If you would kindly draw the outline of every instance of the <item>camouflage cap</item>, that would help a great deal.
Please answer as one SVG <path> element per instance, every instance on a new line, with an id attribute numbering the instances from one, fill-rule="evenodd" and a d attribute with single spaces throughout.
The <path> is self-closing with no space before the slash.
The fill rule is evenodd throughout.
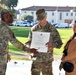
<path id="1" fill-rule="evenodd" d="M 44 9 L 41 9 L 37 10 L 36 14 L 37 20 L 41 20 L 44 19 L 45 15 L 46 17 L 46 14 Z"/>
<path id="2" fill-rule="evenodd" d="M 10 13 L 12 15 L 14 15 L 10 12 L 12 11 L 10 11 L 6 9 L 2 9 L 1 12 L 1 16 L 5 14 L 6 14 Z"/>

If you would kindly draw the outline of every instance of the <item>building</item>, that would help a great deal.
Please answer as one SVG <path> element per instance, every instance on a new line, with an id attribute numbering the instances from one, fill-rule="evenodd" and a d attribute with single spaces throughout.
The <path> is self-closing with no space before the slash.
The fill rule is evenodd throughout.
<path id="1" fill-rule="evenodd" d="M 32 6 L 30 7 L 21 9 L 22 12 L 21 11 L 21 15 L 23 13 L 26 13 L 32 15 L 34 17 L 33 20 L 36 21 L 36 15 L 35 14 L 38 9 L 44 8 L 46 10 L 47 20 L 53 24 L 56 23 L 62 23 L 67 22 L 65 23 L 70 23 L 75 20 L 76 20 L 76 7 L 72 7 L 66 6 L 65 7 L 61 6 L 57 7 L 59 6 Z"/>

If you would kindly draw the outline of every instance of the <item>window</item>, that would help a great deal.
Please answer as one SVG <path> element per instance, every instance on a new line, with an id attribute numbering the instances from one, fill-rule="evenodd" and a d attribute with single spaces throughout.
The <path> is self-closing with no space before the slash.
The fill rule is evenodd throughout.
<path id="1" fill-rule="evenodd" d="M 73 16 L 73 13 L 71 13 L 71 16 Z"/>
<path id="2" fill-rule="evenodd" d="M 66 13 L 66 16 L 68 16 L 68 13 Z"/>
<path id="3" fill-rule="evenodd" d="M 53 11 L 52 16 L 54 16 L 54 12 Z"/>
<path id="4" fill-rule="evenodd" d="M 52 23 L 54 23 L 54 20 L 52 20 Z"/>
<path id="5" fill-rule="evenodd" d="M 34 12 L 31 12 L 31 14 L 34 14 Z"/>

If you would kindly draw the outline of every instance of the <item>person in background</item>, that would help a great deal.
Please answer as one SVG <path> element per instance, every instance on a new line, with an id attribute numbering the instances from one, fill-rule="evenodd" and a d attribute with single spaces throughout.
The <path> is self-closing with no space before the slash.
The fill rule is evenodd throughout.
<path id="1" fill-rule="evenodd" d="M 75 23 L 73 25 L 73 34 L 67 42 L 64 47 L 63 55 L 61 59 L 62 64 L 64 62 L 69 62 L 73 64 L 74 68 L 72 72 L 65 72 L 65 75 L 76 75 L 76 20 Z M 62 68 L 61 66 L 60 69 Z M 70 66 L 69 68 L 71 68 Z"/>
<path id="2" fill-rule="evenodd" d="M 53 55 L 53 48 L 56 48 L 54 47 L 59 48 L 62 46 L 62 41 L 60 37 L 59 33 L 56 28 L 52 25 L 46 20 L 47 18 L 46 14 L 45 9 L 39 9 L 36 11 L 36 15 L 38 22 L 38 24 L 33 26 L 30 31 L 29 33 L 28 40 L 25 44 L 29 46 L 30 48 L 32 37 L 32 32 L 36 32 L 34 31 L 39 32 L 50 32 L 50 38 L 49 42 L 46 43 L 47 48 L 48 46 L 48 51 L 46 53 L 42 52 L 40 52 L 36 55 L 35 53 L 32 58 L 35 57 L 36 57 L 36 60 L 33 60 L 31 70 L 31 75 L 40 75 L 40 72 L 42 72 L 42 75 L 53 75 L 52 71 L 52 67 Z"/>
<path id="3" fill-rule="evenodd" d="M 29 52 L 29 51 L 34 52 L 34 50 L 29 48 L 25 45 L 23 44 L 19 41 L 18 41 L 13 32 L 8 26 L 9 24 L 13 22 L 13 16 L 11 12 L 5 9 L 2 9 L 1 14 L 0 28 L 0 75 L 5 75 L 6 73 L 7 63 L 9 59 L 10 61 L 10 55 L 8 53 L 8 43 L 9 41 L 16 47 L 21 50 Z M 36 52 L 36 51 L 35 50 L 35 52 Z"/>

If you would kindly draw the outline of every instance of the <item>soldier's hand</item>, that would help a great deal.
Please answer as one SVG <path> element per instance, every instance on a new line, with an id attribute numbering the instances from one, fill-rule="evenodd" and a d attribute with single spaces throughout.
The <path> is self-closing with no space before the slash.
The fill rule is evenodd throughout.
<path id="1" fill-rule="evenodd" d="M 7 62 L 11 60 L 11 57 L 8 53 L 7 58 Z"/>
<path id="2" fill-rule="evenodd" d="M 46 45 L 46 47 L 48 47 L 49 51 L 52 47 L 52 43 L 51 42 L 47 42 Z"/>
<path id="3" fill-rule="evenodd" d="M 33 48 L 32 47 L 28 53 L 30 54 L 34 53 L 32 54 L 38 54 L 39 52 L 38 53 L 37 49 Z"/>

